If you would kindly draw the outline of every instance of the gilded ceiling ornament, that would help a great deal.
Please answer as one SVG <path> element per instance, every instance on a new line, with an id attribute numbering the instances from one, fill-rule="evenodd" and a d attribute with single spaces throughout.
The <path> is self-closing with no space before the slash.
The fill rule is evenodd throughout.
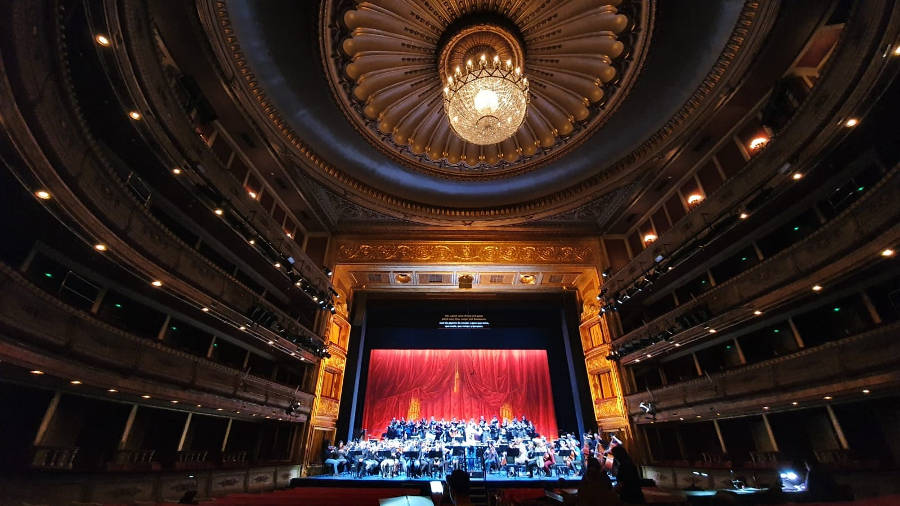
<path id="1" fill-rule="evenodd" d="M 323 13 L 340 20 L 325 25 L 326 70 L 336 96 L 349 120 L 377 147 L 415 169 L 455 177 L 477 177 L 522 172 L 562 154 L 590 136 L 602 123 L 628 89 L 635 73 L 629 63 L 641 60 L 645 43 L 648 6 L 645 0 L 618 0 L 591 2 L 532 2 L 500 3 L 489 0 L 450 0 L 436 3 L 406 0 L 351 2 L 344 0 L 327 0 Z"/>
<path id="2" fill-rule="evenodd" d="M 595 265 L 595 249 L 586 244 L 566 245 L 550 244 L 502 243 L 475 242 L 471 243 L 436 242 L 410 243 L 378 242 L 357 242 L 350 241 L 338 243 L 337 263 L 406 262 L 450 263 L 563 264 Z"/>

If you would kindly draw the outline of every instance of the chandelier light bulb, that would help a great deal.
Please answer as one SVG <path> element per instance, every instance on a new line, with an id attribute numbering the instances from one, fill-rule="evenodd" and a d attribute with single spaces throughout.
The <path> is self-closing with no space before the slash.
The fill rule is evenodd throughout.
<path id="1" fill-rule="evenodd" d="M 499 107 L 499 101 L 496 93 L 490 89 L 485 88 L 478 91 L 474 98 L 474 107 L 477 112 L 482 115 L 491 115 L 495 113 Z"/>

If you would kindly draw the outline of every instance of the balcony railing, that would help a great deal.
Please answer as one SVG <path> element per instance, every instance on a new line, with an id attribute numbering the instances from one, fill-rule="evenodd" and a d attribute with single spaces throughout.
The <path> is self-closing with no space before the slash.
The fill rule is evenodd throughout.
<path id="1" fill-rule="evenodd" d="M 79 447 L 66 447 L 38 446 L 33 448 L 31 466 L 33 469 L 54 470 L 71 470 L 74 466 L 75 460 L 79 451 Z"/>

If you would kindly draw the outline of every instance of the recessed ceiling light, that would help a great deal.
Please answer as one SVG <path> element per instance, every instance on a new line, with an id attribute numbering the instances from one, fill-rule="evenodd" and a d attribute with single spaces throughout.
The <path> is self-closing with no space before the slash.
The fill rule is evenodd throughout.
<path id="1" fill-rule="evenodd" d="M 253 239 L 251 239 L 248 241 L 250 245 L 254 245 L 255 244 L 255 240 Z"/>
<path id="2" fill-rule="evenodd" d="M 72 380 L 71 379 L 70 384 L 75 385 L 81 385 L 82 383 L 82 381 L 78 380 Z"/>
<path id="3" fill-rule="evenodd" d="M 739 214 L 739 218 L 742 219 L 747 219 L 749 216 L 749 214 L 745 212 L 742 212 Z"/>
<path id="4" fill-rule="evenodd" d="M 110 388 L 112 389 L 108 389 L 107 392 L 112 393 L 116 393 L 119 391 L 116 389 Z"/>
<path id="5" fill-rule="evenodd" d="M 683 417 L 679 417 L 679 420 L 684 421 L 684 418 Z"/>
<path id="6" fill-rule="evenodd" d="M 749 142 L 748 146 L 751 151 L 755 151 L 761 148 L 766 145 L 769 141 L 769 137 L 765 136 L 759 136 L 754 138 Z"/>
<path id="7" fill-rule="evenodd" d="M 256 199 L 257 195 L 257 193 L 253 191 L 248 191 L 248 194 L 251 198 Z"/>
<path id="8" fill-rule="evenodd" d="M 102 34 L 98 34 L 95 36 L 95 40 L 97 44 L 105 47 L 109 47 L 111 45 L 111 41 L 110 40 L 106 35 Z"/>
<path id="9" fill-rule="evenodd" d="M 793 180 L 799 180 L 803 178 L 803 174 L 799 172 L 795 172 L 791 176 Z"/>
<path id="10" fill-rule="evenodd" d="M 759 310 L 755 310 L 753 313 L 754 315 L 759 316 L 759 315 L 763 314 L 763 312 Z"/>
<path id="11" fill-rule="evenodd" d="M 183 172 L 182 171 L 181 169 L 176 167 L 172 169 L 172 173 L 175 175 L 179 175 Z"/>
<path id="12" fill-rule="evenodd" d="M 679 347 L 681 346 L 680 343 L 675 343 L 674 345 L 675 347 Z"/>
<path id="13" fill-rule="evenodd" d="M 273 345 L 274 343 L 274 341 L 273 340 L 269 340 L 268 343 L 269 345 Z"/>
<path id="14" fill-rule="evenodd" d="M 208 307 L 203 307 L 202 306 L 201 311 L 206 312 L 210 311 Z"/>
<path id="15" fill-rule="evenodd" d="M 863 389 L 862 392 L 864 394 L 869 394 L 870 392 L 870 390 L 868 389 Z"/>
<path id="16" fill-rule="evenodd" d="M 831 396 L 825 396 L 824 399 L 827 400 L 831 400 L 834 398 Z"/>
<path id="17" fill-rule="evenodd" d="M 177 404 L 180 402 L 177 400 L 171 400 L 170 402 L 173 404 Z"/>
<path id="18" fill-rule="evenodd" d="M 791 404 L 795 406 L 798 405 L 798 402 L 794 401 L 791 403 Z"/>
<path id="19" fill-rule="evenodd" d="M 161 287 L 163 283 L 159 280 L 155 280 L 151 282 L 151 285 L 155 287 Z"/>
<path id="20" fill-rule="evenodd" d="M 105 244 L 101 243 L 98 243 L 94 245 L 94 249 L 102 252 L 107 250 L 108 248 Z"/>
<path id="21" fill-rule="evenodd" d="M 816 284 L 812 286 L 812 290 L 816 292 L 820 291 L 824 288 L 821 285 L 817 284 Z"/>
<path id="22" fill-rule="evenodd" d="M 291 356 L 296 356 L 296 353 L 295 352 L 291 352 L 290 355 Z"/>
<path id="23" fill-rule="evenodd" d="M 856 118 L 850 118 L 845 121 L 844 124 L 847 127 L 854 127 L 858 125 L 860 121 Z"/>
<path id="24" fill-rule="evenodd" d="M 218 408 L 215 410 L 219 411 L 223 411 L 223 408 Z"/>
<path id="25" fill-rule="evenodd" d="M 39 370 L 31 370 L 30 373 L 36 375 L 41 375 L 45 374 L 43 371 Z"/>
<path id="26" fill-rule="evenodd" d="M 702 416 L 700 415 L 696 415 L 696 418 L 702 418 Z"/>
<path id="27" fill-rule="evenodd" d="M 644 242 L 648 244 L 653 242 L 658 238 L 656 234 L 649 233 L 644 236 Z"/>
<path id="28" fill-rule="evenodd" d="M 763 406 L 764 411 L 765 410 L 769 410 L 770 409 L 769 406 Z"/>
<path id="29" fill-rule="evenodd" d="M 239 325 L 239 330 L 246 330 L 246 326 L 242 325 L 240 327 Z"/>
<path id="30" fill-rule="evenodd" d="M 143 394 L 145 395 L 141 395 L 141 398 L 145 399 L 149 399 L 152 397 L 149 395 Z"/>
<path id="31" fill-rule="evenodd" d="M 47 200 L 51 198 L 51 194 L 48 191 L 44 190 L 39 190 L 34 193 L 36 197 L 43 200 Z"/>
<path id="32" fill-rule="evenodd" d="M 639 363 L 640 361 L 640 360 L 638 357 L 636 360 L 635 358 L 635 363 Z"/>
<path id="33" fill-rule="evenodd" d="M 894 250 L 890 248 L 885 248 L 887 249 L 882 250 L 880 254 L 884 257 L 891 257 L 893 256 L 895 252 Z"/>
<path id="34" fill-rule="evenodd" d="M 695 193 L 690 195 L 687 198 L 687 202 L 690 206 L 691 205 L 697 204 L 703 200 L 703 196 L 697 193 Z"/>
<path id="35" fill-rule="evenodd" d="M 893 53 L 896 56 L 900 56 L 900 44 L 898 44 L 897 47 L 894 48 Z"/>
<path id="36" fill-rule="evenodd" d="M 129 117 L 134 120 L 139 120 L 143 117 L 142 116 L 138 111 L 130 111 L 128 114 Z"/>
<path id="37" fill-rule="evenodd" d="M 196 407 L 198 408 L 202 408 L 202 404 L 197 404 Z"/>
<path id="38" fill-rule="evenodd" d="M 214 213 L 219 216 L 223 215 L 224 211 L 220 208 L 216 208 L 215 210 L 214 208 Z"/>
<path id="39" fill-rule="evenodd" d="M 280 262 L 276 262 L 272 265 L 276 268 L 280 268 L 281 267 L 281 263 Z"/>

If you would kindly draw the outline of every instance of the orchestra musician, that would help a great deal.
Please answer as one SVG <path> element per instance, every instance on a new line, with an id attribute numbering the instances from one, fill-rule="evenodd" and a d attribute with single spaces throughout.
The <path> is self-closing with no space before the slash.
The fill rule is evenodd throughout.
<path id="1" fill-rule="evenodd" d="M 496 468 L 499 472 L 500 466 L 500 461 L 496 447 L 494 445 L 493 441 L 489 441 L 488 446 L 483 456 L 484 458 L 484 469 L 486 473 L 490 473 L 491 469 Z"/>

